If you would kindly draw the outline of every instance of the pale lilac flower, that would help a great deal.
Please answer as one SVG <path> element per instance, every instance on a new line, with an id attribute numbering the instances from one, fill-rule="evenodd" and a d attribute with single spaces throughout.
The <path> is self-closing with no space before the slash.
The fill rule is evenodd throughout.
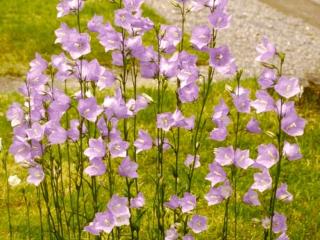
<path id="1" fill-rule="evenodd" d="M 281 122 L 281 129 L 290 136 L 296 137 L 297 136 L 302 136 L 304 132 L 304 127 L 305 129 L 306 122 L 304 119 L 299 117 L 296 113 L 292 112 L 284 117 Z"/>
<path id="2" fill-rule="evenodd" d="M 262 144 L 258 146 L 258 156 L 255 162 L 269 169 L 279 161 L 279 154 L 277 148 L 272 144 Z"/>
<path id="3" fill-rule="evenodd" d="M 222 46 L 220 47 L 209 49 L 210 59 L 210 65 L 213 67 L 222 67 L 227 65 L 231 60 L 231 55 L 228 47 L 226 46 Z"/>
<path id="4" fill-rule="evenodd" d="M 23 123 L 24 121 L 24 111 L 22 109 L 20 104 L 18 103 L 13 103 L 8 109 L 6 114 L 7 120 L 11 121 L 11 126 L 14 127 L 15 127 Z"/>
<path id="5" fill-rule="evenodd" d="M 188 235 L 183 236 L 182 240 L 195 240 L 193 236 L 190 234 L 186 234 Z"/>
<path id="6" fill-rule="evenodd" d="M 124 0 L 124 5 L 125 9 L 129 10 L 127 11 L 135 12 L 139 11 L 141 6 L 144 1 L 145 0 Z"/>
<path id="7" fill-rule="evenodd" d="M 182 34 L 181 29 L 175 26 L 161 25 L 161 33 L 163 33 L 163 37 L 161 39 L 160 43 L 160 47 L 163 51 L 167 53 L 172 53 L 174 50 L 175 52 L 175 47 L 179 44 L 182 38 Z"/>
<path id="8" fill-rule="evenodd" d="M 217 188 L 212 187 L 209 191 L 205 196 L 205 198 L 207 201 L 209 206 L 216 205 L 222 202 L 224 199 L 220 192 L 221 191 Z"/>
<path id="9" fill-rule="evenodd" d="M 88 157 L 90 161 L 96 158 L 102 158 L 105 156 L 106 152 L 104 142 L 101 137 L 98 139 L 89 139 L 89 148 L 88 148 L 84 151 L 84 155 Z"/>
<path id="10" fill-rule="evenodd" d="M 165 131 L 169 131 L 171 127 L 172 127 L 174 123 L 174 118 L 173 120 L 172 114 L 167 112 L 168 113 L 162 113 L 157 115 L 157 128 L 160 128 L 164 130 Z"/>
<path id="11" fill-rule="evenodd" d="M 106 233 L 111 233 L 115 225 L 115 219 L 112 213 L 108 210 L 105 210 L 107 211 L 101 213 L 97 213 L 94 220 L 96 227 L 99 231 L 102 231 Z"/>
<path id="12" fill-rule="evenodd" d="M 227 136 L 227 128 L 225 127 L 220 127 L 218 128 L 214 128 L 210 133 L 210 138 L 213 140 L 220 141 L 220 142 L 225 140 Z"/>
<path id="13" fill-rule="evenodd" d="M 211 182 L 211 187 L 213 187 L 218 183 L 223 182 L 227 179 L 226 176 L 227 176 L 224 170 L 218 163 L 215 162 L 209 165 L 209 167 L 210 171 L 208 175 L 207 175 L 205 179 Z"/>
<path id="14" fill-rule="evenodd" d="M 234 150 L 232 146 L 228 147 L 221 147 L 216 149 L 215 152 L 215 160 L 219 165 L 223 166 L 227 166 L 233 164 L 234 160 Z"/>
<path id="15" fill-rule="evenodd" d="M 230 118 L 228 117 L 229 113 L 229 109 L 227 105 L 226 104 L 223 99 L 220 99 L 220 100 L 219 104 L 215 106 L 214 110 L 214 114 L 212 116 L 212 121 L 219 127 L 224 127 L 228 126 L 230 122 Z"/>
<path id="16" fill-rule="evenodd" d="M 192 34 L 190 42 L 200 50 L 207 46 L 210 43 L 211 39 L 211 35 L 212 33 L 210 28 L 206 25 L 196 26 L 192 31 Z"/>
<path id="17" fill-rule="evenodd" d="M 106 52 L 108 52 L 114 50 L 121 50 L 122 46 L 122 38 L 121 33 L 115 31 L 112 26 L 108 23 L 104 28 L 105 29 L 100 30 L 98 37 L 100 44 L 104 47 Z"/>
<path id="18" fill-rule="evenodd" d="M 103 112 L 103 108 L 98 105 L 96 99 L 93 97 L 89 97 L 91 98 L 84 99 L 80 99 L 79 102 L 78 106 L 78 110 L 82 117 L 92 122 L 94 122 L 96 121 L 98 116 Z"/>
<path id="19" fill-rule="evenodd" d="M 64 16 L 69 14 L 70 13 L 82 10 L 84 6 L 84 1 L 82 0 L 60 0 L 57 6 L 57 10 L 58 12 L 57 17 L 60 18 Z"/>
<path id="20" fill-rule="evenodd" d="M 146 131 L 140 130 L 139 129 L 138 136 L 137 140 L 135 140 L 134 145 L 136 148 L 136 152 L 138 153 L 142 151 L 151 149 L 153 145 L 153 141 L 149 134 Z"/>
<path id="21" fill-rule="evenodd" d="M 133 208 L 142 208 L 145 204 L 145 199 L 142 193 L 140 191 L 135 198 L 131 198 L 130 203 L 130 207 Z"/>
<path id="22" fill-rule="evenodd" d="M 44 180 L 45 176 L 43 169 L 41 165 L 38 164 L 33 167 L 29 168 L 29 176 L 27 178 L 27 182 L 36 186 L 39 186 L 42 181 Z"/>
<path id="23" fill-rule="evenodd" d="M 254 162 L 249 156 L 249 150 L 242 150 L 238 149 L 235 151 L 234 162 L 235 166 L 240 167 L 238 168 L 246 169 L 251 166 Z"/>
<path id="24" fill-rule="evenodd" d="M 85 167 L 84 172 L 88 175 L 92 177 L 93 176 L 100 176 L 106 173 L 106 167 L 102 160 L 99 158 L 95 158 L 90 161 L 90 165 L 86 168 Z"/>
<path id="25" fill-rule="evenodd" d="M 109 210 L 113 215 L 115 219 L 115 226 L 119 227 L 125 225 L 129 225 L 130 213 L 128 205 L 128 199 L 125 197 L 120 197 L 116 195 L 113 195 L 107 205 Z"/>
<path id="26" fill-rule="evenodd" d="M 196 206 L 196 197 L 193 195 L 187 192 L 185 193 L 184 194 L 183 198 L 180 199 L 180 204 L 182 212 L 185 213 L 192 211 Z"/>
<path id="27" fill-rule="evenodd" d="M 281 96 L 286 98 L 287 99 L 291 98 L 300 93 L 300 90 L 299 79 L 293 77 L 291 78 L 285 76 L 281 76 L 277 83 L 274 87 L 275 91 Z"/>
<path id="28" fill-rule="evenodd" d="M 33 140 L 40 141 L 43 139 L 44 134 L 44 130 L 43 126 L 39 123 L 38 122 L 34 122 L 31 127 L 31 128 L 26 130 L 26 134 L 27 134 L 29 140 Z"/>
<path id="29" fill-rule="evenodd" d="M 72 34 L 71 36 L 64 41 L 62 43 L 62 48 L 70 54 L 73 59 L 78 59 L 82 56 L 89 54 L 91 51 L 90 40 L 90 36 L 86 33 L 77 33 L 79 32 Z"/>
<path id="30" fill-rule="evenodd" d="M 283 153 L 290 161 L 297 160 L 302 158 L 302 154 L 301 154 L 299 145 L 297 144 L 291 144 L 286 141 L 285 141 L 283 149 Z"/>
<path id="31" fill-rule="evenodd" d="M 198 168 L 201 166 L 200 161 L 200 156 L 198 155 L 196 155 L 196 157 L 192 155 L 188 154 L 184 163 L 185 166 L 191 168 L 191 167 Z"/>
<path id="32" fill-rule="evenodd" d="M 269 169 L 265 169 L 261 172 L 257 173 L 254 174 L 254 182 L 252 186 L 251 187 L 252 189 L 257 190 L 260 192 L 264 192 L 265 190 L 273 188 L 272 187 L 272 179 L 268 170 Z"/>
<path id="33" fill-rule="evenodd" d="M 206 230 L 207 230 L 208 226 L 207 225 L 207 217 L 205 217 L 198 215 L 194 215 L 190 221 L 188 221 L 188 225 L 192 230 L 195 233 L 200 233 Z"/>
<path id="34" fill-rule="evenodd" d="M 45 133 L 48 137 L 50 144 L 63 144 L 67 139 L 67 131 L 61 126 L 59 122 L 54 121 L 50 121 L 45 124 Z"/>
<path id="35" fill-rule="evenodd" d="M 16 163 L 18 164 L 27 165 L 32 162 L 33 158 L 32 157 L 32 149 L 29 143 L 23 139 L 19 139 L 15 139 L 14 140 L 9 149 L 9 151 L 14 157 Z"/>
<path id="36" fill-rule="evenodd" d="M 256 61 L 261 62 L 265 62 L 274 57 L 276 53 L 276 49 L 274 45 L 275 44 L 270 43 L 267 37 L 263 37 L 262 42 L 262 43 L 257 46 L 256 49 L 259 55 L 256 59 Z"/>
<path id="37" fill-rule="evenodd" d="M 173 225 L 172 227 L 170 227 L 167 231 L 166 229 L 165 236 L 165 240 L 177 240 L 179 236 L 177 231 Z"/>
<path id="38" fill-rule="evenodd" d="M 178 208 L 180 205 L 180 200 L 176 195 L 172 195 L 169 200 L 169 201 L 164 203 L 165 206 L 169 208 L 174 210 Z"/>
<path id="39" fill-rule="evenodd" d="M 213 27 L 215 29 L 219 30 L 228 28 L 230 25 L 231 16 L 230 16 L 225 12 L 221 10 L 217 9 L 209 16 L 209 21 Z"/>
<path id="40" fill-rule="evenodd" d="M 247 89 L 240 87 L 238 87 L 234 90 L 236 91 L 232 94 L 233 102 L 238 112 L 243 113 L 250 113 L 250 91 Z"/>
<path id="41" fill-rule="evenodd" d="M 257 114 L 258 113 L 261 113 L 275 110 L 275 104 L 274 100 L 266 90 L 260 90 L 256 92 L 256 95 L 257 99 L 251 102 L 251 106 L 256 109 Z"/>
<path id="42" fill-rule="evenodd" d="M 245 194 L 243 198 L 243 201 L 247 204 L 254 206 L 260 206 L 261 204 L 259 200 L 259 197 L 257 192 L 251 189 L 249 189 Z"/>
<path id="43" fill-rule="evenodd" d="M 199 92 L 199 88 L 197 84 L 194 82 L 191 83 L 183 87 L 178 89 L 179 99 L 180 99 L 182 103 L 192 102 L 198 99 Z"/>
<path id="44" fill-rule="evenodd" d="M 73 141 L 77 141 L 79 138 L 80 134 L 79 127 L 80 125 L 79 120 L 75 119 L 70 121 L 70 128 L 67 132 L 68 138 L 69 138 Z"/>
<path id="45" fill-rule="evenodd" d="M 93 32 L 97 32 L 98 33 L 103 28 L 103 24 L 104 20 L 103 16 L 94 15 L 94 17 L 88 22 L 87 26 L 89 30 L 89 31 Z"/>
<path id="46" fill-rule="evenodd" d="M 283 232 L 276 240 L 289 240 L 289 238 L 287 234 L 285 233 L 287 232 Z"/>
<path id="47" fill-rule="evenodd" d="M 121 157 L 126 157 L 127 155 L 127 150 L 129 147 L 129 143 L 118 138 L 114 138 L 108 145 L 108 148 L 110 152 L 112 158 Z"/>
<path id="48" fill-rule="evenodd" d="M 274 233 L 282 233 L 287 231 L 286 217 L 283 215 L 276 212 L 273 217 L 273 227 L 272 229 Z"/>
<path id="49" fill-rule="evenodd" d="M 277 78 L 275 71 L 271 69 L 265 68 L 261 74 L 258 80 L 258 82 L 261 88 L 264 89 L 270 88 L 274 85 Z"/>
<path id="50" fill-rule="evenodd" d="M 282 183 L 278 188 L 276 192 L 276 198 L 282 201 L 287 202 L 287 203 L 292 201 L 293 200 L 293 196 L 292 194 L 288 192 L 288 185 L 286 183 Z"/>
<path id="51" fill-rule="evenodd" d="M 255 133 L 257 134 L 261 133 L 262 130 L 261 130 L 259 122 L 255 119 L 251 118 L 246 127 L 246 130 L 251 133 Z"/>
<path id="52" fill-rule="evenodd" d="M 120 176 L 127 177 L 133 179 L 138 177 L 137 168 L 138 170 L 138 164 L 132 161 L 131 161 L 129 157 L 125 157 L 127 158 L 124 158 L 120 165 L 118 169 Z"/>

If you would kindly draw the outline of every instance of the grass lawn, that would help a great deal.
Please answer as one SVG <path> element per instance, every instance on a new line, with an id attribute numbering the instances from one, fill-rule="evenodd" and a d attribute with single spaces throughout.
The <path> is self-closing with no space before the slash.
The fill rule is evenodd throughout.
<path id="1" fill-rule="evenodd" d="M 298 103 L 298 111 L 308 122 L 304 136 L 298 139 L 304 158 L 295 162 L 284 161 L 281 182 L 288 182 L 289 190 L 294 196 L 294 202 L 287 204 L 277 203 L 277 211 L 284 213 L 288 219 L 288 233 L 291 239 L 298 240 L 312 240 L 320 238 L 319 225 L 319 211 L 320 193 L 319 189 L 320 155 L 320 128 L 319 105 L 316 98 L 307 93 Z M 209 190 L 209 182 L 203 179 L 208 172 L 208 164 L 213 161 L 213 148 L 221 146 L 228 146 L 233 142 L 231 138 L 221 144 L 205 138 L 200 153 L 202 166 L 196 170 L 193 188 L 193 192 L 201 197 L 197 211 L 210 217 L 209 230 L 200 235 L 197 239 L 215 239 L 219 236 L 223 222 L 224 204 L 217 206 L 208 207 L 202 195 Z M 36 192 L 35 187 L 24 184 L 11 190 L 11 199 L 10 203 L 15 239 L 25 239 L 28 232 L 26 213 L 22 190 L 25 187 L 31 206 L 30 214 L 31 218 L 30 226 L 33 239 L 39 239 L 39 225 L 36 204 Z M 260 224 L 252 219 L 262 217 L 260 209 L 241 204 L 239 216 L 239 239 L 262 239 L 263 230 Z M 151 152 L 139 155 L 139 181 L 143 183 L 140 190 L 145 193 L 148 202 L 148 206 L 152 208 L 152 201 L 154 190 L 152 179 L 155 171 L 155 161 Z M 6 121 L 4 115 L 8 106 L 12 101 L 21 100 L 16 94 L 0 96 L 0 135 L 3 139 L 5 149 L 11 143 L 11 133 L 10 126 Z M 209 118 L 212 112 L 213 105 L 217 104 L 220 97 L 224 97 L 227 101 L 228 105 L 231 106 L 231 99 L 225 89 L 225 84 L 234 85 L 234 82 L 219 82 L 214 86 L 206 113 L 208 120 L 205 131 L 208 136 L 213 127 Z M 276 140 L 265 135 L 255 135 L 245 133 L 241 135 L 240 145 L 242 149 L 250 149 L 252 158 L 256 157 L 256 146 L 262 143 L 275 143 Z M 138 124 L 155 136 L 154 129 L 154 110 L 152 106 L 138 115 Z M 0 218 L 0 229 L 1 239 L 8 239 L 8 222 L 6 212 L 5 197 L 6 191 L 1 191 L 0 204 L 1 213 Z M 240 173 L 239 192 L 242 198 L 244 193 L 253 182 L 253 170 Z M 10 156 L 8 162 L 10 175 L 18 174 L 24 181 L 27 175 L 26 171 L 14 164 Z M 274 118 L 257 116 L 264 130 L 276 131 Z M 166 96 L 164 111 L 174 111 L 175 93 L 169 89 Z M 169 173 L 171 166 L 174 162 L 174 153 L 168 150 L 165 154 L 165 171 Z M 182 141 L 182 156 L 189 153 L 189 133 L 184 131 Z M 183 164 L 184 159 L 180 161 L 180 189 L 184 188 L 186 170 Z M 188 116 L 196 113 L 197 104 L 189 104 L 184 106 L 183 112 Z M 170 174 L 166 176 L 167 196 L 173 193 L 173 178 Z M 255 81 L 251 79 L 243 81 L 243 85 L 252 89 L 257 89 Z M 145 92 L 155 98 L 156 90 L 149 88 L 141 88 L 138 92 Z M 101 192 L 100 197 L 100 209 L 104 210 L 106 202 L 105 193 Z M 4 190 L 5 182 L 4 173 L 1 166 L 0 173 L 0 184 Z M 243 128 L 250 117 L 245 115 L 240 122 Z M 147 230 L 142 228 L 142 239 L 149 239 Z M 117 193 L 124 195 L 124 189 L 118 186 Z M 260 199 L 267 201 L 270 192 Z M 148 223 L 149 212 L 142 221 Z M 117 186 L 125 184 L 120 179 Z M 120 160 L 116 160 L 114 165 L 118 166 Z M 99 183 L 104 183 L 104 178 L 102 177 Z"/>

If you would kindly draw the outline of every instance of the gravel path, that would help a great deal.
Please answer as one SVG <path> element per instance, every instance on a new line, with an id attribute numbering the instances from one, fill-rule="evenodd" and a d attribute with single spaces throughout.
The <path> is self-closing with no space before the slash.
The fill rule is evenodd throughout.
<path id="1" fill-rule="evenodd" d="M 258 75 L 260 70 L 259 64 L 255 63 L 254 59 L 256 55 L 255 48 L 256 45 L 264 35 L 268 36 L 271 41 L 275 42 L 279 49 L 287 53 L 287 63 L 284 69 L 285 73 L 298 76 L 306 86 L 307 79 L 317 79 L 320 74 L 318 69 L 320 65 L 320 29 L 315 27 L 301 19 L 286 15 L 278 11 L 266 4 L 255 0 L 230 0 L 228 10 L 232 15 L 232 23 L 229 29 L 221 31 L 218 38 L 218 43 L 228 44 L 237 60 L 237 65 L 245 69 L 247 76 Z M 147 3 L 165 17 L 171 23 L 178 23 L 180 20 L 179 13 L 173 8 L 167 0 L 146 0 Z M 208 12 L 203 11 L 196 13 L 191 13 L 188 17 L 186 29 L 189 33 L 195 25 L 206 23 Z"/>

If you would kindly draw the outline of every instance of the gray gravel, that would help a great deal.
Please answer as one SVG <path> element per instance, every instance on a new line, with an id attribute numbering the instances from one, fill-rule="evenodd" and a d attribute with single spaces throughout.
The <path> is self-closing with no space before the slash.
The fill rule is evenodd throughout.
<path id="1" fill-rule="evenodd" d="M 306 86 L 306 79 L 318 79 L 320 62 L 320 30 L 298 18 L 288 16 L 257 0 L 230 0 L 228 10 L 232 17 L 232 23 L 230 28 L 219 32 L 218 44 L 228 44 L 237 60 L 238 66 L 244 68 L 247 76 L 255 76 L 259 74 L 260 68 L 259 64 L 254 61 L 256 54 L 255 47 L 264 35 L 268 36 L 270 40 L 276 44 L 279 50 L 286 52 L 287 56 L 284 70 L 286 74 L 294 75 L 299 77 Z M 181 20 L 178 11 L 171 6 L 168 0 L 146 0 L 146 3 L 155 9 L 166 18 L 171 23 L 177 23 Z M 197 13 L 191 13 L 188 17 L 186 29 L 190 33 L 192 28 L 196 25 L 206 23 L 208 12 L 202 11 Z"/>

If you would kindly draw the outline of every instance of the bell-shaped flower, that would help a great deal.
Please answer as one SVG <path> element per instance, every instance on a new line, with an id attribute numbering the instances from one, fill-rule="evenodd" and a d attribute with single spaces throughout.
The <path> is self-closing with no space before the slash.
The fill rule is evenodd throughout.
<path id="1" fill-rule="evenodd" d="M 276 147 L 272 144 L 262 144 L 258 146 L 258 156 L 255 162 L 269 169 L 279 161 L 279 153 Z"/>
<path id="2" fill-rule="evenodd" d="M 270 43 L 267 37 L 263 37 L 262 42 L 256 47 L 256 51 L 257 51 L 259 55 L 255 60 L 259 62 L 265 62 L 274 57 L 276 53 L 276 46 L 275 48 L 274 44 Z"/>
<path id="3" fill-rule="evenodd" d="M 227 176 L 224 170 L 218 163 L 215 162 L 209 165 L 209 167 L 210 171 L 208 175 L 207 175 L 205 179 L 211 182 L 211 187 L 214 187 L 217 183 L 224 182 L 227 178 Z"/>
<path id="4" fill-rule="evenodd" d="M 252 189 L 249 189 L 245 194 L 243 198 L 243 202 L 249 205 L 256 206 L 260 206 L 261 204 L 259 200 L 259 197 L 257 192 Z"/>
<path id="5" fill-rule="evenodd" d="M 255 133 L 258 134 L 262 132 L 262 130 L 261 130 L 259 122 L 255 119 L 253 118 L 252 117 L 246 126 L 246 130 L 251 133 Z"/>
<path id="6" fill-rule="evenodd" d="M 299 79 L 293 77 L 291 78 L 285 76 L 281 76 L 280 78 L 274 87 L 275 91 L 281 96 L 287 99 L 288 99 L 297 95 L 301 92 L 300 91 Z"/>
<path id="7" fill-rule="evenodd" d="M 138 153 L 142 151 L 151 149 L 153 145 L 153 141 L 149 134 L 145 131 L 141 130 L 139 130 L 138 134 L 138 138 L 135 140 L 134 145 L 136 148 L 136 152 Z"/>
<path id="8" fill-rule="evenodd" d="M 39 186 L 42 181 L 44 180 L 45 176 L 42 166 L 37 164 L 38 165 L 32 166 L 34 167 L 29 168 L 28 173 L 29 171 L 29 176 L 27 178 L 27 182 L 36 186 Z"/>
<path id="9" fill-rule="evenodd" d="M 190 219 L 192 220 L 188 221 L 187 225 L 191 228 L 193 232 L 197 234 L 202 232 L 206 230 L 207 230 L 208 226 L 207 225 L 207 217 L 204 217 L 199 215 L 195 215 Z"/>
<path id="10" fill-rule="evenodd" d="M 190 193 L 186 192 L 182 198 L 180 200 L 180 204 L 182 212 L 185 213 L 192 211 L 196 206 L 196 196 L 195 196 Z"/>
<path id="11" fill-rule="evenodd" d="M 251 189 L 258 190 L 259 192 L 263 192 L 268 189 L 271 189 L 272 187 L 272 179 L 268 170 L 269 169 L 265 169 L 261 172 L 257 173 L 254 174 L 254 182 L 252 186 L 251 185 Z"/>
<path id="12" fill-rule="evenodd" d="M 302 158 L 302 154 L 301 154 L 299 145 L 297 144 L 291 144 L 286 141 L 285 141 L 283 149 L 283 153 L 290 161 L 297 160 Z"/>
<path id="13" fill-rule="evenodd" d="M 138 177 L 137 168 L 138 170 L 138 164 L 132 161 L 131 161 L 129 157 L 125 157 L 127 158 L 124 158 L 120 165 L 118 169 L 120 176 L 127 177 L 133 179 Z"/>
<path id="14" fill-rule="evenodd" d="M 284 183 L 282 183 L 277 189 L 276 194 L 276 198 L 279 200 L 286 202 L 291 202 L 293 200 L 293 196 L 292 194 L 288 192 L 288 185 Z"/>
<path id="15" fill-rule="evenodd" d="M 96 158 L 102 158 L 105 156 L 106 152 L 104 142 L 102 138 L 97 138 L 99 139 L 89 139 L 89 147 L 84 151 L 84 155 L 88 157 L 90 161 Z"/>

